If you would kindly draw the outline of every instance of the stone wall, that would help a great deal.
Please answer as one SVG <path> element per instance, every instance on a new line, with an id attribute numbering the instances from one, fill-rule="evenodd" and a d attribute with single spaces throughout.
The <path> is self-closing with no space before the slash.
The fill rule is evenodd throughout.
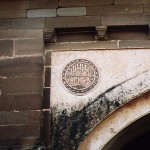
<path id="1" fill-rule="evenodd" d="M 51 52 L 54 51 L 79 50 L 79 47 L 83 50 L 91 49 L 100 50 L 109 49 L 144 48 L 150 48 L 149 35 L 150 13 L 150 0 L 83 0 L 5 0 L 0 0 L 0 119 L 0 146 L 10 147 L 17 146 L 24 146 L 43 145 L 50 148 L 50 130 L 50 123 L 49 119 L 51 115 L 50 108 L 50 83 L 51 61 Z M 99 26 L 108 26 L 109 30 L 106 41 L 95 41 L 95 31 L 91 35 L 91 33 L 72 34 L 56 33 L 55 39 L 55 43 L 44 45 L 43 34 L 48 31 L 61 28 L 83 27 L 94 28 Z M 117 28 L 117 33 L 115 28 L 110 28 L 113 26 L 123 26 L 123 29 Z M 131 27 L 129 28 L 125 26 L 130 26 L 131 25 L 142 26 L 134 29 Z M 90 41 L 88 44 L 83 42 L 88 40 L 95 42 L 94 46 Z M 65 43 L 68 42 L 75 42 L 77 41 L 80 43 Z M 59 146 L 57 149 L 62 149 Z M 81 44 L 81 47 L 77 46 Z M 77 141 L 76 146 L 79 141 Z"/>

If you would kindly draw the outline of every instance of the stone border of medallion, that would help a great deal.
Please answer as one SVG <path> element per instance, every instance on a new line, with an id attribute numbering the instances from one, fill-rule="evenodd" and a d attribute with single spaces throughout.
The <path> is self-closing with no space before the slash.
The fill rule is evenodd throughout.
<path id="1" fill-rule="evenodd" d="M 65 66 L 62 72 L 62 81 L 66 89 L 70 92 L 75 95 L 81 96 L 86 94 L 92 90 L 96 85 L 98 83 L 99 77 L 99 72 L 97 67 L 91 61 L 84 59 L 76 59 L 72 61 Z M 75 79 L 77 80 L 73 83 L 74 85 L 69 84 L 68 76 L 69 77 L 73 79 L 71 80 Z M 84 75 L 86 77 L 83 79 Z M 74 83 L 77 82 L 78 82 L 78 84 Z M 66 74 L 69 73 L 69 75 Z M 85 82 L 84 80 L 85 78 Z M 88 79 L 90 80 L 87 80 Z"/>

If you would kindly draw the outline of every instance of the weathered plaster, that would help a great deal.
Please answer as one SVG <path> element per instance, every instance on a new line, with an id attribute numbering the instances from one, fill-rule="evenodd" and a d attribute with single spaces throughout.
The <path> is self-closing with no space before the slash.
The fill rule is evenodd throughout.
<path id="1" fill-rule="evenodd" d="M 125 128 L 140 118 L 150 113 L 150 92 L 147 92 L 149 93 L 142 95 L 144 96 L 139 97 L 132 101 L 128 103 L 116 110 L 111 114 L 107 117 L 100 123 L 96 126 L 80 145 L 78 149 L 79 150 L 95 150 L 108 149 L 108 150 L 112 148 L 111 145 L 116 139 L 118 137 L 116 137 L 111 144 L 107 145 L 106 144 L 114 137 L 120 132 L 125 132 L 123 129 Z M 128 136 L 119 140 L 118 138 L 117 140 L 121 142 L 117 142 L 117 146 L 114 146 L 113 148 L 114 150 L 118 150 L 122 148 L 122 146 L 132 138 L 133 138 L 138 135 L 136 134 L 141 134 L 145 132 L 145 130 L 150 130 L 150 128 L 148 128 L 148 125 L 144 125 L 144 127 L 140 124 L 138 122 L 139 127 L 137 127 L 137 131 L 135 127 L 134 130 L 134 132 L 132 132 L 133 129 L 128 132 Z M 107 148 L 103 146 L 107 146 Z"/>
<path id="2" fill-rule="evenodd" d="M 142 49 L 135 50 L 115 50 L 83 51 L 66 51 L 52 52 L 51 77 L 51 109 L 52 115 L 51 130 L 51 149 L 60 150 L 65 149 L 72 150 L 77 149 L 79 145 L 85 138 L 94 127 L 98 124 L 109 114 L 114 111 L 121 106 L 144 93 L 150 90 L 150 51 Z M 69 92 L 63 84 L 62 79 L 62 72 L 65 66 L 73 60 L 80 59 L 86 59 L 90 61 L 98 68 L 99 74 L 100 79 L 94 89 L 86 94 L 81 96 L 75 95 Z M 98 144 L 100 142 L 103 146 L 103 142 L 99 136 Z M 115 133 L 115 131 L 112 127 L 111 133 Z"/>
<path id="3" fill-rule="evenodd" d="M 85 106 L 89 103 L 93 102 L 97 97 L 109 89 L 119 84 L 137 76 L 143 72 L 144 71 L 149 69 L 150 67 L 150 51 L 148 50 L 139 49 L 139 50 L 132 49 L 130 50 L 113 50 L 81 51 L 66 51 L 52 52 L 51 79 L 51 106 L 53 109 L 53 114 L 56 116 L 64 110 L 68 110 L 67 111 L 68 116 L 70 114 L 74 111 L 82 110 L 84 106 Z M 81 96 L 75 95 L 69 92 L 63 84 L 62 81 L 62 73 L 65 66 L 73 60 L 77 59 L 81 59 L 80 58 L 89 60 L 90 61 L 98 68 L 99 74 L 99 80 L 95 88 L 86 94 Z M 124 85 L 124 87 L 127 91 L 130 86 L 131 85 Z M 117 88 L 121 88 L 123 87 L 119 87 Z M 109 95 L 106 96 L 109 97 Z"/>

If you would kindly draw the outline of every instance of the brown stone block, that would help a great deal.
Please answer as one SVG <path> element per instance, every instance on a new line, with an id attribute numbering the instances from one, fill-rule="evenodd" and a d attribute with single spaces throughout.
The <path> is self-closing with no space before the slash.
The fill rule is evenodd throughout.
<path id="1" fill-rule="evenodd" d="M 21 38 L 43 38 L 43 31 L 40 29 L 11 29 L 7 30 L 0 30 L 0 38 L 3 38 L 1 39 L 6 38 L 18 38 L 16 39 Z"/>
<path id="2" fill-rule="evenodd" d="M 3 19 L 5 20 L 0 20 L 0 30 L 5 29 L 10 29 L 10 21 L 11 23 L 10 19 Z"/>
<path id="3" fill-rule="evenodd" d="M 98 16 L 83 16 L 79 17 L 65 17 L 51 18 L 47 18 L 46 21 L 46 28 L 53 28 L 68 27 L 82 27 L 95 26 L 99 26 L 100 24 L 100 17 Z"/>
<path id="4" fill-rule="evenodd" d="M 44 88 L 43 91 L 43 109 L 49 109 L 50 107 L 50 88 Z"/>
<path id="5" fill-rule="evenodd" d="M 26 146 L 41 145 L 41 139 L 40 138 L 28 137 L 30 138 L 26 138 L 14 139 L 0 139 L 0 145 L 2 146 L 9 147 L 22 146 L 22 145 Z"/>
<path id="6" fill-rule="evenodd" d="M 112 5 L 113 4 L 113 0 L 86 0 L 87 5 L 86 3 L 87 6 L 102 5 Z"/>
<path id="7" fill-rule="evenodd" d="M 16 40 L 15 43 L 15 55 L 23 55 L 38 54 L 42 54 L 44 49 L 44 43 L 43 39 L 26 39 L 22 40 Z"/>
<path id="8" fill-rule="evenodd" d="M 146 4 L 150 3 L 150 0 L 141 0 L 142 4 Z"/>
<path id="9" fill-rule="evenodd" d="M 150 24 L 150 15 L 146 14 L 136 14 L 134 15 L 132 14 L 128 15 L 103 15 L 101 18 L 101 24 L 104 25 L 109 25 L 107 26 L 112 25 L 141 25 Z"/>
<path id="10" fill-rule="evenodd" d="M 149 40 L 122 40 L 124 41 L 119 41 L 119 48 L 150 48 L 150 44 Z"/>
<path id="11" fill-rule="evenodd" d="M 85 42 L 79 43 L 81 42 L 71 43 L 63 43 L 47 44 L 46 49 L 49 50 L 56 51 L 71 50 L 91 50 L 106 49 L 115 49 L 119 48 L 117 46 L 117 41 L 101 41 L 99 42 Z"/>
<path id="12" fill-rule="evenodd" d="M 0 11 L 0 18 L 24 18 L 28 15 L 27 14 L 26 10 L 2 10 L 4 11 Z"/>
<path id="13" fill-rule="evenodd" d="M 24 19 L 12 19 L 11 24 L 11 28 L 16 29 L 40 29 L 45 28 L 45 18 L 28 18 Z"/>
<path id="14" fill-rule="evenodd" d="M 26 77 L 17 77 L 9 78 L 2 80 L 2 90 L 3 94 L 40 94 L 42 93 L 43 83 L 42 77 L 34 76 L 28 76 Z"/>
<path id="15" fill-rule="evenodd" d="M 37 94 L 31 94 L 27 95 L 15 95 L 14 97 L 16 105 L 15 106 L 15 110 L 19 111 L 30 110 L 41 110 L 42 108 L 42 96 Z"/>
<path id="16" fill-rule="evenodd" d="M 12 95 L 0 95 L 0 111 L 13 111 L 15 108 L 15 103 L 14 96 Z"/>
<path id="17" fill-rule="evenodd" d="M 18 124 L 40 124 L 41 120 L 41 112 L 37 111 L 30 111 L 14 112 L 9 112 L 4 111 L 0 112 L 0 125 L 5 125 L 16 124 L 20 125 Z"/>
<path id="18" fill-rule="evenodd" d="M 50 83 L 51 73 L 51 68 L 50 67 L 46 67 L 45 70 L 45 87 L 50 87 Z"/>
<path id="19" fill-rule="evenodd" d="M 114 4 L 141 4 L 141 0 L 114 0 Z"/>
<path id="20" fill-rule="evenodd" d="M 13 41 L 11 40 L 0 40 L 0 56 L 12 56 L 13 54 Z"/>
<path id="21" fill-rule="evenodd" d="M 150 4 L 145 4 L 143 5 L 144 9 L 145 14 L 146 13 L 150 13 Z"/>
<path id="22" fill-rule="evenodd" d="M 81 0 L 83 1 L 79 0 L 60 0 L 59 3 L 59 7 L 76 7 L 87 6 L 102 5 L 109 5 L 113 4 L 113 0 Z"/>
<path id="23" fill-rule="evenodd" d="M 58 6 L 58 0 L 41 0 L 43 1 L 39 0 L 31 0 L 30 5 L 30 9 L 34 9 L 45 8 L 43 9 L 50 8 L 57 8 Z"/>
<path id="24" fill-rule="evenodd" d="M 51 51 L 46 51 L 45 58 L 45 64 L 46 66 L 50 66 L 51 64 Z"/>
<path id="25" fill-rule="evenodd" d="M 17 76 L 32 75 L 42 75 L 43 71 L 43 60 L 42 56 L 40 56 L 35 57 L 24 57 L 9 59 L 1 59 L 0 62 L 0 76 L 4 76 L 9 77 Z"/>
<path id="26" fill-rule="evenodd" d="M 2 138 L 7 139 L 22 138 L 27 137 L 40 137 L 40 126 L 39 124 L 35 124 L 33 125 L 18 125 L 4 126 L 0 126 L 0 136 L 1 140 Z"/>
<path id="27" fill-rule="evenodd" d="M 44 111 L 43 114 L 43 132 L 44 144 L 46 147 L 50 147 L 50 137 L 51 139 L 50 134 L 50 127 L 51 129 L 50 124 L 50 112 L 48 111 Z"/>
<path id="28" fill-rule="evenodd" d="M 16 10 L 29 9 L 29 2 L 30 4 L 29 0 L 25 0 L 23 1 L 6 1 L 0 2 L 0 10 Z"/>
<path id="29" fill-rule="evenodd" d="M 79 7 L 86 6 L 86 0 L 81 0 L 83 1 L 79 0 L 59 0 L 59 7 Z"/>
<path id="30" fill-rule="evenodd" d="M 118 5 L 102 6 L 97 6 L 87 7 L 87 15 L 97 15 L 112 14 L 130 14 L 137 13 L 141 13 L 143 12 L 143 8 L 142 5 L 134 4 L 136 5 L 131 5 L 125 4 L 127 5 Z"/>

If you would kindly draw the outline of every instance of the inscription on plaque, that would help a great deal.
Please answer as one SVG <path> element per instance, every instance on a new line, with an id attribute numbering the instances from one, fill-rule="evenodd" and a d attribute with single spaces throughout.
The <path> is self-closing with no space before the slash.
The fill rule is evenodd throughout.
<path id="1" fill-rule="evenodd" d="M 63 83 L 68 90 L 74 94 L 81 95 L 83 95 L 90 91 L 90 90 L 94 88 L 94 87 L 97 83 L 99 78 L 99 75 L 97 67 L 90 61 L 85 59 L 77 59 L 72 61 L 68 64 L 67 64 L 62 73 L 62 79 Z"/>

